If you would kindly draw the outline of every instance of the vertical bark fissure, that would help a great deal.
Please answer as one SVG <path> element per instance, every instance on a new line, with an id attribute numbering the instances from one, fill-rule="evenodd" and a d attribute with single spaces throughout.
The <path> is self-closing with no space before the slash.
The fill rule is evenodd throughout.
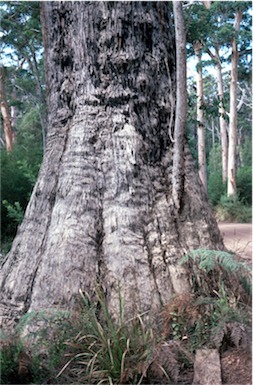
<path id="1" fill-rule="evenodd" d="M 49 194 L 48 200 L 50 205 L 48 221 L 44 230 L 44 236 L 41 241 L 41 245 L 38 251 L 38 261 L 34 270 L 34 272 L 30 279 L 30 283 L 27 284 L 27 292 L 26 296 L 24 312 L 28 311 L 30 307 L 32 299 L 33 289 L 36 282 L 37 274 L 44 257 L 51 225 L 52 217 L 58 189 L 59 181 L 59 177 L 63 158 L 66 152 L 67 147 L 68 143 L 68 138 L 69 132 L 71 128 L 71 119 L 74 114 L 74 110 L 73 113 L 68 116 L 67 121 L 65 118 L 64 121 L 65 125 L 62 138 L 63 142 L 61 152 L 58 156 L 58 167 L 55 174 L 54 179 L 54 184 Z M 40 104 L 42 101 L 42 94 L 40 81 L 38 76 L 38 72 L 36 60 L 35 56 L 33 55 L 34 63 L 28 57 L 28 61 L 35 74 L 37 89 Z M 43 33 L 44 33 L 43 38 L 45 43 L 48 37 L 49 36 L 45 35 L 47 31 L 45 23 L 46 22 L 44 17 L 42 17 Z M 48 148 L 53 147 L 54 141 L 56 140 L 56 136 L 52 135 L 49 138 Z M 45 144 L 45 123 L 43 119 L 42 123 L 43 139 L 43 147 Z M 70 103 L 68 100 L 74 98 L 72 93 L 67 100 L 68 107 Z M 39 108 L 39 113 L 40 111 L 40 105 Z"/>
<path id="2" fill-rule="evenodd" d="M 79 299 L 79 290 L 86 291 L 92 299 L 96 285 L 101 286 L 112 315 L 117 315 L 120 286 L 127 318 L 135 313 L 149 310 L 154 311 L 169 300 L 174 293 L 188 290 L 185 277 L 178 262 L 185 249 L 205 245 L 220 247 L 218 236 L 208 243 L 206 225 L 212 222 L 206 200 L 185 149 L 185 177 L 182 213 L 176 209 L 171 198 L 173 159 L 173 144 L 168 135 L 168 125 L 173 115 L 175 79 L 175 49 L 170 10 L 168 2 L 43 2 L 47 49 L 45 55 L 49 111 L 47 145 L 40 174 L 25 215 L 24 221 L 3 269 L 2 276 L 9 276 L 1 293 L 5 322 L 25 306 L 23 297 L 27 296 L 26 309 L 36 311 L 43 309 L 73 309 Z M 175 211 L 179 219 L 175 225 Z M 199 232 L 198 241 L 194 237 Z"/>
<path id="3" fill-rule="evenodd" d="M 103 193 L 100 193 L 99 198 L 99 204 L 100 206 L 98 210 L 97 229 L 96 237 L 97 253 L 97 266 L 96 264 L 97 273 L 96 280 L 98 285 L 102 290 L 105 295 L 106 295 L 106 287 L 104 283 L 104 279 L 106 275 L 106 270 L 104 258 L 104 249 L 103 244 L 105 236 L 103 212 Z"/>
<path id="4" fill-rule="evenodd" d="M 155 272 L 155 267 L 153 263 L 153 256 L 152 251 L 150 247 L 147 235 L 144 233 L 143 232 L 144 247 L 147 254 L 147 258 L 150 272 L 153 279 L 154 284 L 156 289 L 157 294 L 159 299 L 160 305 L 164 305 L 163 303 L 161 294 L 158 286 L 157 279 Z"/>
<path id="5" fill-rule="evenodd" d="M 66 150 L 68 138 L 67 131 L 64 140 L 62 151 L 58 158 L 59 170 L 58 168 L 54 177 L 54 184 L 46 198 L 48 201 L 50 207 L 48 209 L 49 215 L 47 219 L 47 222 L 43 230 L 44 235 L 41 241 L 40 246 L 36 252 L 37 254 L 37 261 L 34 268 L 29 280 L 26 284 L 27 288 L 24 300 L 24 307 L 22 311 L 22 314 L 26 313 L 29 309 L 32 301 L 33 289 L 36 283 L 37 275 L 40 267 L 43 262 L 43 260 L 45 253 L 48 236 L 50 229 L 53 212 L 54 207 L 58 188 L 59 177 L 59 173 L 63 157 Z M 34 192 L 36 195 L 36 186 Z M 4 287 L 4 281 L 3 284 Z"/>

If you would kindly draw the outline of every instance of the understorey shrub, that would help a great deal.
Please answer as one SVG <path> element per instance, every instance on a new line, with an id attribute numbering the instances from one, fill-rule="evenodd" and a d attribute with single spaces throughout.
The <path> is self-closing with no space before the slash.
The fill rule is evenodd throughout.
<path id="1" fill-rule="evenodd" d="M 204 250 L 201 249 L 192 251 L 181 259 L 181 263 L 188 269 L 191 279 L 192 292 L 175 296 L 164 308 L 162 313 L 163 323 L 163 338 L 173 339 L 177 341 L 190 353 L 194 353 L 196 349 L 203 347 L 218 348 L 223 350 L 230 346 L 249 346 L 251 339 L 251 270 L 246 264 L 236 261 L 231 253 L 211 250 Z"/>
<path id="2" fill-rule="evenodd" d="M 245 205 L 243 201 L 242 201 L 236 196 L 232 197 L 222 196 L 216 208 L 216 216 L 218 220 L 222 221 L 231 222 L 246 223 L 250 223 L 252 219 L 252 210 L 251 206 Z"/>
<path id="3" fill-rule="evenodd" d="M 221 352 L 232 346 L 248 348 L 251 342 L 251 269 L 243 263 L 236 261 L 230 253 L 218 251 L 198 249 L 187 254 L 180 261 L 188 269 L 192 292 L 175 296 L 155 316 L 146 312 L 125 320 L 124 304 L 119 291 L 119 320 L 115 322 L 107 307 L 105 294 L 98 286 L 92 300 L 87 293 L 80 291 L 80 301 L 75 312 L 48 311 L 31 312 L 23 316 L 17 326 L 15 339 L 3 339 L 1 360 L 2 372 L 1 382 L 5 383 L 100 384 L 169 384 L 182 382 L 184 373 L 193 373 L 194 354 L 196 350 L 202 347 L 218 348 Z"/>
<path id="4" fill-rule="evenodd" d="M 179 373 L 179 363 L 177 357 L 177 349 L 170 343 L 166 341 L 159 341 L 153 330 L 151 324 L 148 320 L 148 313 L 142 314 L 138 314 L 130 320 L 124 320 L 123 311 L 123 303 L 119 295 L 120 318 L 117 323 L 114 322 L 107 308 L 105 298 L 102 292 L 98 288 L 96 291 L 97 301 L 92 303 L 87 294 L 81 293 L 83 300 L 84 307 L 81 317 L 82 320 L 79 332 L 74 339 L 70 339 L 66 341 L 67 350 L 66 355 L 66 361 L 56 377 L 67 383 L 71 381 L 87 384 L 136 384 L 149 383 L 152 378 L 159 379 L 160 383 L 169 383 L 177 380 Z"/>

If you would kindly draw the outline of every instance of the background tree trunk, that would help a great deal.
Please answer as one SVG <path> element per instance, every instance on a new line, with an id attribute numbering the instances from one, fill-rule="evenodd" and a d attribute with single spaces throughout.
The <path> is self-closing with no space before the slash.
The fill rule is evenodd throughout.
<path id="1" fill-rule="evenodd" d="M 220 134 L 221 138 L 222 156 L 222 179 L 223 183 L 226 183 L 228 174 L 228 146 L 227 127 L 227 123 L 225 118 L 226 114 L 223 101 L 224 96 L 223 85 L 221 66 L 220 62 L 216 64 L 217 76 L 218 84 L 219 106 L 219 114 Z"/>
<path id="2" fill-rule="evenodd" d="M 194 50 L 197 60 L 197 78 L 196 82 L 197 94 L 197 126 L 198 148 L 198 156 L 199 176 L 202 183 L 206 192 L 207 192 L 207 178 L 206 157 L 205 134 L 204 114 L 203 105 L 203 86 L 202 63 L 202 43 L 198 41 L 194 45 Z"/>
<path id="3" fill-rule="evenodd" d="M 174 148 L 173 159 L 172 182 L 172 195 L 174 203 L 178 210 L 181 206 L 184 187 L 184 149 L 185 143 L 186 121 L 187 106 L 186 65 L 186 37 L 185 26 L 182 3 L 177 1 L 173 1 L 173 9 L 175 28 L 176 54 L 176 111 L 174 135 Z"/>
<path id="4" fill-rule="evenodd" d="M 12 121 L 8 103 L 5 90 L 4 73 L 3 69 L 4 68 L 0 67 L 0 99 L 1 115 L 2 113 L 4 131 L 5 143 L 7 152 L 11 152 L 13 148 L 12 126 Z"/>
<path id="5" fill-rule="evenodd" d="M 216 75 L 218 88 L 219 104 L 219 117 L 220 135 L 222 151 L 222 179 L 223 183 L 226 183 L 228 174 L 228 143 L 227 122 L 225 117 L 226 113 L 224 106 L 224 90 L 222 72 L 222 68 L 218 45 L 214 45 L 215 54 L 208 47 L 207 52 L 212 60 L 216 63 L 215 68 L 216 66 Z"/>
<path id="6" fill-rule="evenodd" d="M 236 157 L 237 135 L 237 92 L 238 70 L 238 58 L 237 37 L 233 36 L 231 43 L 232 50 L 231 63 L 231 70 L 230 93 L 230 104 L 229 127 L 229 137 L 228 160 L 228 181 L 227 196 L 235 196 L 237 191 L 236 186 Z M 235 30 L 236 34 L 239 30 L 240 24 L 242 18 L 242 14 L 240 10 L 237 10 L 235 18 Z"/>
<path id="7" fill-rule="evenodd" d="M 92 296 L 97 284 L 103 289 L 110 309 L 117 316 L 119 287 L 123 297 L 126 314 L 130 316 L 137 311 L 155 310 L 168 301 L 172 294 L 189 290 L 187 275 L 178 262 L 183 254 L 192 248 L 223 248 L 220 233 L 194 169 L 194 165 L 187 146 L 185 150 L 185 184 L 180 215 L 175 216 L 171 198 L 173 143 L 169 140 L 168 127 L 172 111 L 170 100 L 175 94 L 175 44 L 168 2 L 42 2 L 42 16 L 44 25 L 45 61 L 47 78 L 49 119 L 47 143 L 43 164 L 22 224 L 14 241 L 10 252 L 3 264 L 1 279 L 1 304 L 2 324 L 8 327 L 27 311 L 55 308 L 62 309 L 74 308 L 79 299 L 78 290 L 85 290 Z"/>

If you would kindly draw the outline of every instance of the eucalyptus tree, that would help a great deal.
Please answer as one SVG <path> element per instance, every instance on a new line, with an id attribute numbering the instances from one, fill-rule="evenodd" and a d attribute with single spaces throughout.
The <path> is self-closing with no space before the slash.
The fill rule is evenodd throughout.
<path id="1" fill-rule="evenodd" d="M 196 41 L 193 45 L 194 50 L 197 61 L 196 89 L 197 95 L 197 127 L 198 149 L 198 162 L 199 176 L 202 183 L 207 192 L 207 179 L 206 156 L 205 131 L 204 106 L 203 81 L 202 56 L 202 44 L 200 41 Z"/>
<path id="2" fill-rule="evenodd" d="M 190 4 L 189 8 L 186 12 L 187 26 L 187 41 L 190 45 L 188 51 L 191 55 L 195 55 L 197 63 L 196 68 L 196 94 L 197 98 L 196 109 L 197 141 L 198 155 L 198 164 L 199 176 L 206 191 L 207 191 L 207 178 L 206 155 L 205 134 L 206 130 L 205 123 L 204 105 L 203 82 L 203 62 L 202 55 L 204 46 L 202 40 L 203 36 L 206 32 L 204 25 L 207 20 L 207 10 L 210 6 L 209 2 L 197 2 L 197 4 Z"/>
<path id="3" fill-rule="evenodd" d="M 1 276 L 1 310 L 3 326 L 8 328 L 25 313 L 45 309 L 73 309 L 78 303 L 80 289 L 88 292 L 91 298 L 97 285 L 103 290 L 110 311 L 117 317 L 120 290 L 127 316 L 139 311 L 156 310 L 176 293 L 183 293 L 190 290 L 189 276 L 179 263 L 180 257 L 190 249 L 199 248 L 219 249 L 223 247 L 218 227 L 197 174 L 187 145 L 184 146 L 184 174 L 179 208 L 175 204 L 172 195 L 174 141 L 169 137 L 174 135 L 174 114 L 176 83 L 175 39 L 170 2 L 41 2 L 43 25 L 48 103 L 48 128 L 47 145 L 40 173 L 24 218 L 10 252 L 4 261 Z"/>
<path id="4" fill-rule="evenodd" d="M 216 69 L 219 105 L 217 112 L 219 116 L 222 148 L 222 173 L 223 183 L 228 179 L 228 158 L 234 163 L 233 157 L 236 138 L 234 134 L 230 141 L 230 156 L 228 156 L 228 132 L 236 132 L 233 122 L 235 122 L 237 93 L 233 87 L 238 83 L 231 80 L 231 86 L 230 99 L 231 103 L 229 113 L 224 101 L 224 79 L 222 71 L 225 63 L 228 64 L 234 63 L 231 75 L 235 76 L 240 62 L 240 69 L 244 74 L 248 69 L 248 64 L 244 57 L 251 56 L 251 30 L 250 15 L 248 11 L 251 6 L 251 2 L 239 2 L 233 1 L 231 2 L 212 2 L 208 10 L 199 1 L 192 4 L 188 13 L 188 41 L 192 43 L 200 41 L 203 47 L 203 51 L 209 55 L 210 59 L 206 64 L 210 64 L 214 65 Z M 242 13 L 241 29 L 237 31 L 234 27 L 235 17 Z M 235 52 L 235 37 L 238 45 L 238 50 L 237 55 Z M 229 123 L 233 130 L 228 127 L 228 115 L 231 118 Z M 236 173 L 233 171 L 230 175 L 230 179 Z M 231 55 L 232 45 L 234 54 Z"/>
<path id="5" fill-rule="evenodd" d="M 187 87 L 186 83 L 187 79 L 186 68 L 186 38 L 185 23 L 182 5 L 182 2 L 173 1 L 173 8 L 175 31 L 176 53 L 176 106 L 175 115 L 174 142 L 173 162 L 172 179 L 172 195 L 176 209 L 179 209 L 181 204 L 184 182 L 184 154 L 186 131 L 187 101 Z"/>
<path id="6" fill-rule="evenodd" d="M 29 99 L 37 109 L 39 116 L 41 125 L 43 146 L 45 149 L 46 125 L 45 94 L 43 66 L 43 49 L 41 28 L 40 15 L 40 6 L 39 2 L 6 2 L 0 2 L 1 18 L 1 53 L 2 61 L 6 67 L 7 74 L 9 81 L 13 108 L 23 104 L 25 100 Z"/>
<path id="7" fill-rule="evenodd" d="M 5 85 L 4 68 L 0 66 L 0 108 L 2 116 L 3 122 L 3 123 L 5 142 L 7 152 L 11 152 L 13 148 L 13 139 L 12 126 L 10 109 L 8 103 L 6 94 Z"/>

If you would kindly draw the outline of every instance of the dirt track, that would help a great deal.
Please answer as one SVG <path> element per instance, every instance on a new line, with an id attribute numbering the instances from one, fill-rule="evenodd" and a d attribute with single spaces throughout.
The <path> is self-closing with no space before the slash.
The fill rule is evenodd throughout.
<path id="1" fill-rule="evenodd" d="M 225 223 L 219 223 L 219 227 L 224 240 L 225 245 L 227 249 L 234 252 L 242 258 L 247 259 L 252 259 L 252 224 Z"/>

